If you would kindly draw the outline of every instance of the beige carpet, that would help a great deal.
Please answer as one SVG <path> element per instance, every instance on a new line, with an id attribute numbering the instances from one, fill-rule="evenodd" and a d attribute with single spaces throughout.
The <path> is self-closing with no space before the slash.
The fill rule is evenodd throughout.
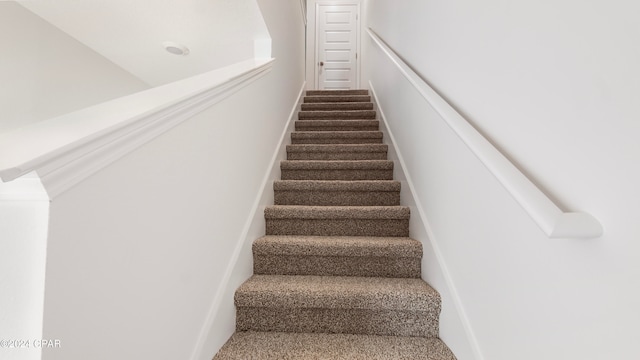
<path id="1" fill-rule="evenodd" d="M 433 360 L 448 360 L 455 359 L 444 343 L 436 338 L 406 337 L 374 336 L 370 335 L 289 333 L 267 332 L 237 332 L 229 341 L 223 350 L 216 356 L 216 360 L 242 359 L 249 360 L 303 360 L 312 359 L 335 360 L 394 360 L 398 359 Z"/>
<path id="2" fill-rule="evenodd" d="M 455 356 L 438 337 L 441 302 L 439 294 L 420 278 L 421 272 L 422 245 L 409 237 L 410 208 L 400 205 L 400 183 L 393 180 L 393 162 L 387 160 L 387 145 L 383 144 L 383 136 L 367 90 L 346 91 L 308 91 L 287 150 L 287 160 L 281 163 L 281 180 L 274 182 L 274 205 L 265 209 L 266 235 L 253 243 L 254 275 L 235 292 L 236 332 L 213 359 L 397 359 L 455 360 Z"/>

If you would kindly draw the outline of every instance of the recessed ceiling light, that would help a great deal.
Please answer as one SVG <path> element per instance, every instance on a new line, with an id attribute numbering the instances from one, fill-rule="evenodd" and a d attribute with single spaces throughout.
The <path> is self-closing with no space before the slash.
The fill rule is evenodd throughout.
<path id="1" fill-rule="evenodd" d="M 163 45 L 166 51 L 167 51 L 172 54 L 177 55 L 185 56 L 189 54 L 190 52 L 189 48 L 181 44 L 180 44 L 173 42 L 164 42 Z"/>

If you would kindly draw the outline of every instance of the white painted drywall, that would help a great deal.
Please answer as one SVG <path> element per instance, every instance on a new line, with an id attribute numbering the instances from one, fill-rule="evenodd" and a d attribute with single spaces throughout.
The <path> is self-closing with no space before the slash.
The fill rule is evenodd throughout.
<path id="1" fill-rule="evenodd" d="M 172 0 L 168 1 L 142 0 L 79 1 L 73 0 L 40 1 L 18 0 L 26 7 L 71 36 L 151 85 L 156 86 L 202 73 L 255 57 L 262 47 L 254 47 L 254 41 L 263 42 L 269 35 L 255 0 Z M 165 51 L 163 43 L 169 41 L 179 43 L 191 49 L 189 56 L 176 56 Z"/>
<path id="2" fill-rule="evenodd" d="M 637 4 L 619 1 L 604 3 L 569 1 L 516 3 L 459 1 L 367 1 L 367 24 L 412 67 L 566 210 L 588 211 L 601 221 L 606 231 L 601 239 L 585 240 L 547 239 L 461 142 L 370 43 L 367 47 L 367 74 L 379 96 L 425 214 L 432 237 L 437 246 L 479 346 L 480 356 L 460 353 L 459 359 L 570 359 L 639 358 L 640 353 L 634 344 L 638 334 L 640 288 L 634 285 L 640 280 L 640 231 L 634 199 L 640 198 L 640 143 L 639 110 L 634 101 L 640 94 L 640 54 L 637 50 L 640 32 L 636 24 Z M 455 345 L 454 333 L 446 331 L 443 336 Z"/>
<path id="3" fill-rule="evenodd" d="M 231 255 L 239 238 L 274 149 L 283 124 L 264 121 L 263 113 L 271 112 L 270 98 L 266 96 L 272 84 L 268 75 L 258 81 L 115 163 L 52 201 L 48 257 L 44 330 L 45 336 L 63 339 L 64 348 L 43 353 L 45 359 L 79 359 L 103 357 L 173 359 L 190 357 Z M 104 348 L 102 342 L 119 344 Z"/>
<path id="4" fill-rule="evenodd" d="M 0 183 L 0 245 L 2 249 L 0 253 L 0 359 L 15 360 L 39 360 L 41 356 L 42 324 L 44 297 L 45 269 L 49 199 L 37 176 L 28 175 L 9 183 Z"/>
<path id="5" fill-rule="evenodd" d="M 393 87 L 387 88 L 383 85 L 376 87 L 370 82 L 370 90 L 381 124 L 380 129 L 383 133 L 385 142 L 389 144 L 388 160 L 394 161 L 394 179 L 401 181 L 401 204 L 409 206 L 411 210 L 410 233 L 411 237 L 423 243 L 422 278 L 438 291 L 441 297 L 442 307 L 440 318 L 440 336 L 455 353 L 458 359 L 473 359 L 473 340 L 468 337 L 466 328 L 468 321 L 459 301 L 457 293 L 437 243 L 431 241 L 433 235 L 428 221 L 425 217 L 425 212 L 411 173 L 406 160 L 413 160 L 410 153 L 405 155 L 403 151 L 408 139 L 399 136 L 394 119 L 399 116 L 409 119 L 420 119 L 427 116 L 420 107 L 423 103 L 418 101 L 418 106 L 414 108 L 405 104 L 402 109 L 409 109 L 409 113 L 399 114 L 382 101 L 378 96 L 388 97 L 388 91 L 403 91 L 408 94 L 412 92 L 411 84 L 404 82 L 397 72 L 387 64 L 385 75 L 396 75 L 381 81 L 393 79 L 395 82 Z M 371 61 L 367 61 L 367 65 L 374 65 L 383 72 L 386 68 L 380 65 L 384 59 L 375 47 L 369 47 L 369 54 Z M 414 140 L 418 143 L 424 141 L 421 137 L 421 132 L 416 132 Z M 383 73 L 377 73 L 373 76 L 375 84 L 380 84 L 380 79 L 377 75 Z M 410 125 L 405 123 L 404 127 L 414 129 Z M 398 143 L 398 138 L 404 141 Z"/>
<path id="6" fill-rule="evenodd" d="M 257 0 L 272 38 L 272 54 L 276 59 L 272 73 L 273 78 L 272 89 L 268 90 L 269 96 L 276 105 L 271 111 L 262 113 L 263 121 L 282 124 L 279 128 L 281 132 L 278 146 L 268 153 L 271 157 L 269 164 L 270 168 L 262 177 L 263 183 L 256 199 L 256 211 L 248 214 L 245 232 L 237 244 L 234 255 L 238 258 L 229 257 L 226 276 L 218 291 L 219 298 L 211 309 L 205 331 L 206 339 L 193 358 L 195 360 L 210 360 L 235 330 L 235 308 L 233 300 L 235 291 L 253 272 L 253 258 L 251 250 L 253 241 L 265 234 L 264 207 L 273 204 L 273 181 L 280 178 L 279 162 L 286 159 L 286 144 L 290 143 L 289 134 L 293 129 L 304 85 L 305 30 L 300 2 L 275 0 Z"/>
<path id="7" fill-rule="evenodd" d="M 3 50 L 0 60 L 0 108 L 0 133 L 9 131 L 31 123 L 46 119 L 149 88 L 146 84 L 16 3 L 4 1 L 0 3 L 0 40 Z"/>
<path id="8" fill-rule="evenodd" d="M 276 62 L 271 72 L 210 108 L 133 152 L 52 200 L 51 208 L 43 336 L 60 339 L 64 347 L 43 351 L 43 360 L 76 360 L 92 358 L 162 359 L 210 359 L 235 328 L 233 291 L 252 271 L 250 246 L 253 240 L 264 233 L 263 207 L 271 202 L 270 185 L 265 179 L 274 178 L 274 153 L 281 151 L 280 140 L 303 85 L 304 31 L 298 2 L 265 1 L 265 19 L 269 25 Z M 238 257 L 233 257 L 237 249 L 242 250 Z M 218 302 L 220 291 L 224 296 Z"/>

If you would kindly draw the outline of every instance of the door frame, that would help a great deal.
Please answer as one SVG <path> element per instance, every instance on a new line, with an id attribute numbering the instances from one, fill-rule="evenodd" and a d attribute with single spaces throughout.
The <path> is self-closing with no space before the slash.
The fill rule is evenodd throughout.
<path id="1" fill-rule="evenodd" d="M 356 88 L 361 88 L 361 43 L 362 11 L 361 0 L 307 0 L 307 20 L 306 43 L 306 82 L 308 90 L 318 89 L 318 78 L 317 41 L 317 21 L 318 9 L 320 5 L 357 5 L 357 27 L 356 25 L 357 36 L 356 53 L 357 51 L 356 70 Z"/>

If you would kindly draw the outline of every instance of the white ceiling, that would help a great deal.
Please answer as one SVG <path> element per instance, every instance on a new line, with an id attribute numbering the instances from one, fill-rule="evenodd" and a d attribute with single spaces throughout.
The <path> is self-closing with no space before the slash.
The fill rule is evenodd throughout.
<path id="1" fill-rule="evenodd" d="M 56 0 L 17 0 L 21 5 L 152 86 L 163 84 L 254 57 L 254 41 L 269 39 L 269 34 L 257 4 L 255 0 Z M 168 53 L 161 44 L 166 41 L 173 41 L 187 46 L 190 50 L 189 56 L 179 56 Z"/>

